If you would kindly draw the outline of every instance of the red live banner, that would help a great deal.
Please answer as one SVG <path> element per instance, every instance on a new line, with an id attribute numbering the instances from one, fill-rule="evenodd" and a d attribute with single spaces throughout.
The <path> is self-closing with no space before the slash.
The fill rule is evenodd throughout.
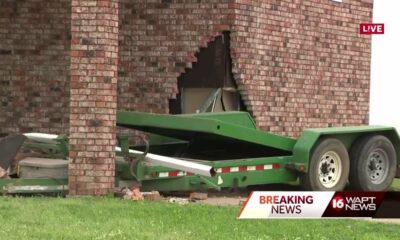
<path id="1" fill-rule="evenodd" d="M 359 27 L 359 33 L 362 34 L 368 34 L 366 35 L 375 34 L 384 34 L 384 24 L 380 23 L 375 23 L 377 24 L 371 23 L 361 23 Z"/>

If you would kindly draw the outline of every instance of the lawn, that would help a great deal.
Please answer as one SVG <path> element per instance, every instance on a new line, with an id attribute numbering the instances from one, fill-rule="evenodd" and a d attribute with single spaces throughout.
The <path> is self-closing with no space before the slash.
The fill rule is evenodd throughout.
<path id="1" fill-rule="evenodd" d="M 390 189 L 392 191 L 400 191 L 400 179 L 394 179 L 393 183 Z"/>
<path id="2" fill-rule="evenodd" d="M 228 206 L 221 207 L 197 204 L 181 205 L 159 202 L 136 202 L 109 197 L 99 198 L 82 198 L 0 197 L 0 239 L 157 239 L 172 239 L 176 240 L 185 239 L 399 239 L 400 233 L 400 226 L 396 225 L 377 223 L 361 220 L 235 220 L 240 207 Z"/>

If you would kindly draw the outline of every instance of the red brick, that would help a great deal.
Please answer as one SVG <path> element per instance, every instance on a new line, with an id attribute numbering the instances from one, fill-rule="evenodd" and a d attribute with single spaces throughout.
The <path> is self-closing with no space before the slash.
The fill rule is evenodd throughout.
<path id="1" fill-rule="evenodd" d="M 85 171 L 70 171 L 70 175 L 76 178 L 76 182 L 70 182 L 71 195 L 78 194 L 103 195 L 112 192 L 114 187 L 114 172 L 110 173 L 110 165 L 115 165 L 115 118 L 116 98 L 108 97 L 103 98 L 104 103 L 114 102 L 114 110 L 105 104 L 96 104 L 98 96 L 102 92 L 108 96 L 116 96 L 116 81 L 104 85 L 104 77 L 115 75 L 118 69 L 117 62 L 111 53 L 118 50 L 118 43 L 116 38 L 110 38 L 107 33 L 102 33 L 105 26 L 103 21 L 98 22 L 95 16 L 99 14 L 106 16 L 111 13 L 117 16 L 118 12 L 118 3 L 112 7 L 98 7 L 95 0 L 83 2 L 85 6 L 91 5 L 91 7 L 81 7 L 80 2 L 73 0 L 72 17 L 72 38 L 77 40 L 71 41 L 71 81 L 82 82 L 90 81 L 85 89 L 81 89 L 79 85 L 71 85 L 71 92 L 70 131 L 70 147 L 78 153 L 70 155 L 71 160 L 70 169 L 81 169 Z M 118 33 L 118 20 L 115 25 L 109 28 Z M 102 120 L 96 118 L 96 113 L 102 113 Z M 103 45 L 96 45 L 97 40 L 104 40 Z M 98 143 L 101 138 L 105 145 L 93 144 L 94 142 Z M 95 114 L 87 114 L 89 108 Z M 77 126 L 79 134 L 75 133 Z M 82 34 L 89 31 L 88 35 Z M 78 148 L 83 148 L 79 153 Z M 94 19 L 89 21 L 85 19 Z M 104 115 L 113 115 L 107 117 Z"/>
<path id="2" fill-rule="evenodd" d="M 208 198 L 208 194 L 207 193 L 193 192 L 191 194 L 190 192 L 189 200 L 206 200 Z"/>
<path id="3" fill-rule="evenodd" d="M 258 126 L 265 130 L 296 137 L 305 127 L 319 127 L 367 124 L 368 120 L 370 37 L 357 36 L 358 23 L 371 21 L 371 7 L 365 5 L 357 10 L 353 9 L 351 15 L 347 14 L 348 9 L 358 6 L 361 0 L 354 0 L 338 4 L 330 1 L 313 0 L 293 3 L 284 0 L 274 4 L 263 1 L 230 1 L 230 3 L 217 5 L 218 11 L 213 12 L 211 1 L 203 1 L 200 8 L 195 4 L 169 4 L 168 9 L 172 9 L 176 13 L 169 15 L 162 14 L 163 9 L 157 8 L 150 4 L 132 4 L 126 0 L 121 0 L 122 14 L 120 20 L 120 34 L 121 44 L 119 53 L 120 71 L 124 74 L 119 77 L 120 91 L 118 98 L 119 108 L 164 113 L 168 112 L 168 98 L 174 98 L 177 92 L 177 77 L 186 70 L 176 65 L 182 60 L 188 66 L 197 61 L 193 57 L 200 46 L 205 46 L 224 30 L 231 31 L 231 48 L 234 76 L 246 105 L 256 120 Z M 168 31 L 147 31 L 143 37 L 143 19 L 151 19 L 151 29 L 168 29 Z M 351 100 L 350 94 L 359 89 L 365 89 L 358 99 Z M 193 37 L 182 32 L 182 28 L 198 30 L 190 33 Z M 141 97 L 143 91 L 152 93 L 144 102 Z M 206 30 L 197 27 L 205 24 L 203 16 L 207 16 L 208 22 Z M 158 68 L 161 62 L 169 71 L 160 72 Z M 156 47 L 159 40 L 164 38 L 162 50 Z M 159 79 L 160 87 L 156 87 L 150 79 Z M 142 19 L 132 16 L 132 12 L 141 12 Z M 305 104 L 295 106 L 294 103 L 301 99 Z M 315 112 L 316 108 L 327 109 L 323 112 Z M 185 35 L 185 44 L 178 38 Z M 339 107 L 344 104 L 348 107 L 340 111 Z M 348 27 L 337 25 L 341 22 L 345 23 Z M 352 69 L 359 69 L 359 74 L 355 73 Z M 163 60 L 166 56 L 170 57 L 167 61 Z M 136 89 L 129 86 L 141 86 Z M 358 104 L 351 105 L 352 100 Z M 359 111 L 358 106 L 365 108 Z M 187 49 L 188 44 L 194 46 Z M 338 103 L 339 98 L 344 103 Z M 235 8 L 235 15 L 231 10 Z"/>
<path id="4" fill-rule="evenodd" d="M 98 162 L 112 167 L 114 155 L 112 147 L 115 143 L 115 108 L 153 112 L 168 113 L 168 99 L 175 98 L 178 92 L 177 78 L 197 61 L 195 54 L 224 30 L 231 31 L 231 51 L 234 77 L 246 106 L 261 129 L 295 137 L 306 127 L 319 127 L 368 124 L 371 42 L 371 37 L 358 35 L 357 31 L 359 22 L 370 22 L 372 15 L 372 0 L 351 0 L 338 3 L 317 0 L 297 1 L 227 0 L 222 3 L 214 0 L 205 0 L 198 3 L 188 0 L 163 4 L 146 1 L 120 0 L 120 13 L 117 1 L 33 0 L 19 1 L 5 0 L 1 2 L 0 13 L 0 136 L 8 134 L 33 131 L 60 134 L 70 134 L 72 164 L 78 165 L 87 161 L 83 158 L 99 158 Z M 92 146 L 95 140 L 109 140 L 110 148 L 88 151 L 87 146 Z M 101 126 L 94 128 L 88 125 L 88 121 L 97 119 L 98 115 L 103 116 Z M 13 13 L 14 6 L 18 10 L 26 8 L 28 12 Z M 71 189 L 75 194 L 89 191 Z M 91 108 L 96 109 L 95 113 L 89 114 Z M 84 12 L 75 12 L 78 8 Z"/>

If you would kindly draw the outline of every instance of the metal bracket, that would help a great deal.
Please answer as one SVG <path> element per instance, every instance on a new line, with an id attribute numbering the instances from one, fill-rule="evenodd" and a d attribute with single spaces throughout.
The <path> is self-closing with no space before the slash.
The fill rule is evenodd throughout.
<path id="1" fill-rule="evenodd" d="M 213 182 L 202 176 L 198 176 L 202 181 L 202 182 L 208 186 L 213 188 L 219 191 L 221 190 L 221 187 L 216 184 Z"/>
<path id="2" fill-rule="evenodd" d="M 69 156 L 69 150 L 68 137 L 65 135 L 59 135 L 56 140 L 57 142 L 57 144 L 62 154 L 64 159 L 67 160 Z"/>
<path id="3" fill-rule="evenodd" d="M 129 163 L 129 168 L 130 174 L 134 177 L 136 181 L 140 182 L 139 176 L 140 174 L 138 166 L 145 158 L 149 151 L 150 146 L 148 141 L 142 137 L 140 136 L 136 136 L 137 138 L 141 138 L 142 140 L 145 144 L 145 151 L 140 155 L 133 157 L 133 156 L 129 154 L 129 140 L 127 135 L 118 135 L 117 139 L 118 139 L 119 146 L 121 147 L 121 151 L 125 160 Z"/>
<path id="4" fill-rule="evenodd" d="M 209 111 L 213 112 L 216 104 L 217 99 L 220 97 L 221 92 L 221 88 L 217 88 L 219 89 L 215 89 L 209 96 L 203 105 L 199 110 L 200 113 L 206 112 L 210 107 L 211 105 L 211 110 Z"/>
<path id="5" fill-rule="evenodd" d="M 117 137 L 118 145 L 120 146 L 122 154 L 125 159 L 128 157 L 129 157 L 129 140 L 127 135 L 117 135 Z"/>
<path id="6" fill-rule="evenodd" d="M 136 157 L 129 157 L 129 169 L 132 176 L 140 183 L 141 181 L 139 177 L 138 177 L 140 174 L 139 170 L 141 169 L 137 167 L 145 158 L 149 151 L 149 143 L 146 139 L 142 138 L 143 142 L 144 142 L 146 147 L 144 153 Z"/>

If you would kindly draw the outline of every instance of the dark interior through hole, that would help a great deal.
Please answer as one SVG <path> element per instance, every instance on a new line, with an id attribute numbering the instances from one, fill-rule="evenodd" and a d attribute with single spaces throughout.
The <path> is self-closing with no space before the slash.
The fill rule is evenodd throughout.
<path id="1" fill-rule="evenodd" d="M 243 111 L 247 110 L 243 103 L 232 73 L 232 59 L 230 55 L 230 37 L 229 32 L 224 32 L 221 36 L 216 37 L 214 41 L 208 43 L 207 47 L 201 48 L 199 52 L 196 54 L 197 62 L 193 63 L 192 68 L 186 70 L 178 79 L 178 86 L 179 92 L 176 99 L 170 99 L 169 104 L 169 109 L 171 114 L 191 113 L 200 112 Z M 211 99 L 214 97 L 215 101 L 207 101 Z"/>

